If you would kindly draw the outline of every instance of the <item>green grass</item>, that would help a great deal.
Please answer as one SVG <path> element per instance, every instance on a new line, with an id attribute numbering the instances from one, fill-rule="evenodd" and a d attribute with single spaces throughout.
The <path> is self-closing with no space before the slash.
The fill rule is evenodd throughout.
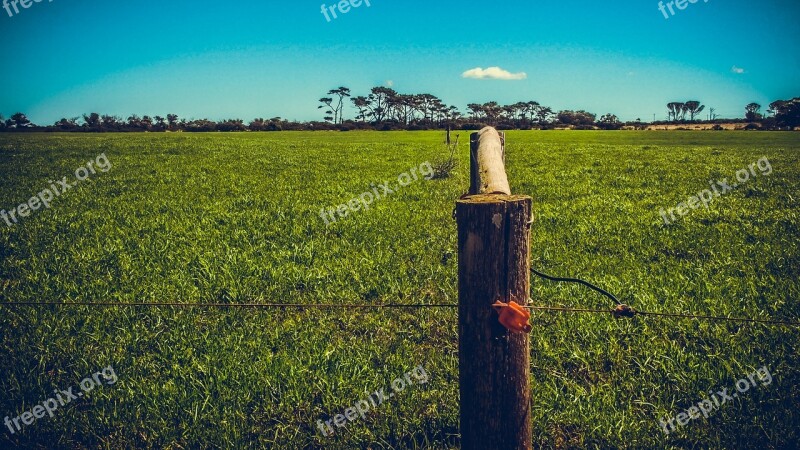
<path id="1" fill-rule="evenodd" d="M 419 181 L 326 228 L 319 209 L 340 204 L 423 163 L 447 157 L 440 132 L 348 133 L 144 134 L 0 134 L 0 208 L 9 210 L 104 152 L 114 168 L 95 175 L 12 227 L 0 222 L 0 301 L 84 301 L 220 303 L 456 303 L 456 229 L 451 215 L 456 199 L 468 189 L 468 154 L 463 143 L 454 177 L 442 180 Z M 0 417 L 15 416 L 111 364 L 120 381 L 95 390 L 13 435 L 3 426 L 0 448 L 458 448 L 458 351 L 456 309 L 352 310 L 2 307 L 0 315 Z M 800 318 L 799 253 L 800 135 L 793 133 L 697 132 L 508 132 L 507 169 L 514 193 L 533 196 L 532 263 L 546 273 L 590 279 L 640 310 L 790 319 Z M 548 448 L 795 448 L 800 445 L 799 329 L 648 317 L 615 321 L 605 316 L 534 313 L 531 341 L 532 405 L 535 445 Z M 752 389 L 705 419 L 694 420 L 667 437 L 656 420 L 674 415 L 765 365 L 775 379 L 770 385 Z M 317 433 L 315 421 L 329 419 L 421 363 L 430 377 L 428 384 L 412 386 L 329 438 Z M 666 227 L 657 210 L 674 206 L 708 186 L 709 180 L 728 178 L 765 155 L 774 173 L 761 176 Z M 609 301 L 583 288 L 533 279 L 531 297 L 537 304 L 605 308 Z"/>

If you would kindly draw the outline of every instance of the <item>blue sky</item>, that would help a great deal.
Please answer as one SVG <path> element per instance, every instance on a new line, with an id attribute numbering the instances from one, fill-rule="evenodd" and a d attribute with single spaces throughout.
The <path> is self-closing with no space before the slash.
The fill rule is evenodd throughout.
<path id="1" fill-rule="evenodd" d="M 697 99 L 724 116 L 743 117 L 745 104 L 754 101 L 766 106 L 773 100 L 800 96 L 800 3 L 795 0 L 738 1 L 700 0 L 665 20 L 657 1 L 528 0 L 470 4 L 451 0 L 425 1 L 372 0 L 328 22 L 321 12 L 321 0 L 210 2 L 206 0 L 155 2 L 120 2 L 89 0 L 41 0 L 11 17 L 0 8 L 0 37 L 5 44 L 0 55 L 0 113 L 6 116 L 22 110 L 36 123 L 50 124 L 61 118 L 96 112 L 128 117 L 131 113 L 217 119 L 279 116 L 299 120 L 322 119 L 316 101 L 330 89 L 344 84 L 356 95 L 367 94 L 371 87 L 388 84 L 402 93 L 431 93 L 466 112 L 466 103 L 493 101 L 504 103 L 535 100 L 554 109 L 584 109 L 598 114 L 615 113 L 622 119 L 665 119 L 667 102 Z M 470 79 L 461 77 L 468 69 L 494 67 L 527 75 L 523 80 Z"/>

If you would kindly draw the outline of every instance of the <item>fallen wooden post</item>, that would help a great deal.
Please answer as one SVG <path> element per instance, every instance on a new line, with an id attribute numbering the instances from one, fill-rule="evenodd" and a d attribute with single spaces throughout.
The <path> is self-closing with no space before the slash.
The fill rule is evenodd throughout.
<path id="1" fill-rule="evenodd" d="M 493 127 L 486 127 L 479 132 L 471 134 L 470 150 L 471 154 L 471 179 L 470 194 L 502 194 L 511 195 L 511 191 L 505 171 L 505 161 L 504 138 Z"/>

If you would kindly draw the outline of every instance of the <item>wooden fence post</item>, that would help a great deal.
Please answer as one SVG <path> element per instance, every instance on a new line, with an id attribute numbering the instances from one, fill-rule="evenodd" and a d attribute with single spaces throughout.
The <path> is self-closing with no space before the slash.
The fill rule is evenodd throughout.
<path id="1" fill-rule="evenodd" d="M 500 324 L 492 305 L 497 300 L 507 302 L 512 300 L 525 306 L 529 297 L 530 275 L 529 271 L 531 198 L 526 196 L 512 196 L 505 173 L 502 138 L 494 129 L 488 127 L 473 135 L 470 196 L 457 200 L 459 293 L 459 361 L 461 445 L 464 450 L 483 450 L 530 449 L 532 444 L 532 429 L 530 404 L 529 338 L 527 334 L 510 331 Z"/>

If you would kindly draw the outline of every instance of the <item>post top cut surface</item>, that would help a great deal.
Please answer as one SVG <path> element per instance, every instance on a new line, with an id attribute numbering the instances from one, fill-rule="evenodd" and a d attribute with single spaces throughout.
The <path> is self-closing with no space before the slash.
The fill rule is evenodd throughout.
<path id="1" fill-rule="evenodd" d="M 480 204 L 511 202 L 523 201 L 531 198 L 530 196 L 522 195 L 487 194 L 476 194 L 474 195 L 469 195 L 457 200 L 457 203 Z"/>

